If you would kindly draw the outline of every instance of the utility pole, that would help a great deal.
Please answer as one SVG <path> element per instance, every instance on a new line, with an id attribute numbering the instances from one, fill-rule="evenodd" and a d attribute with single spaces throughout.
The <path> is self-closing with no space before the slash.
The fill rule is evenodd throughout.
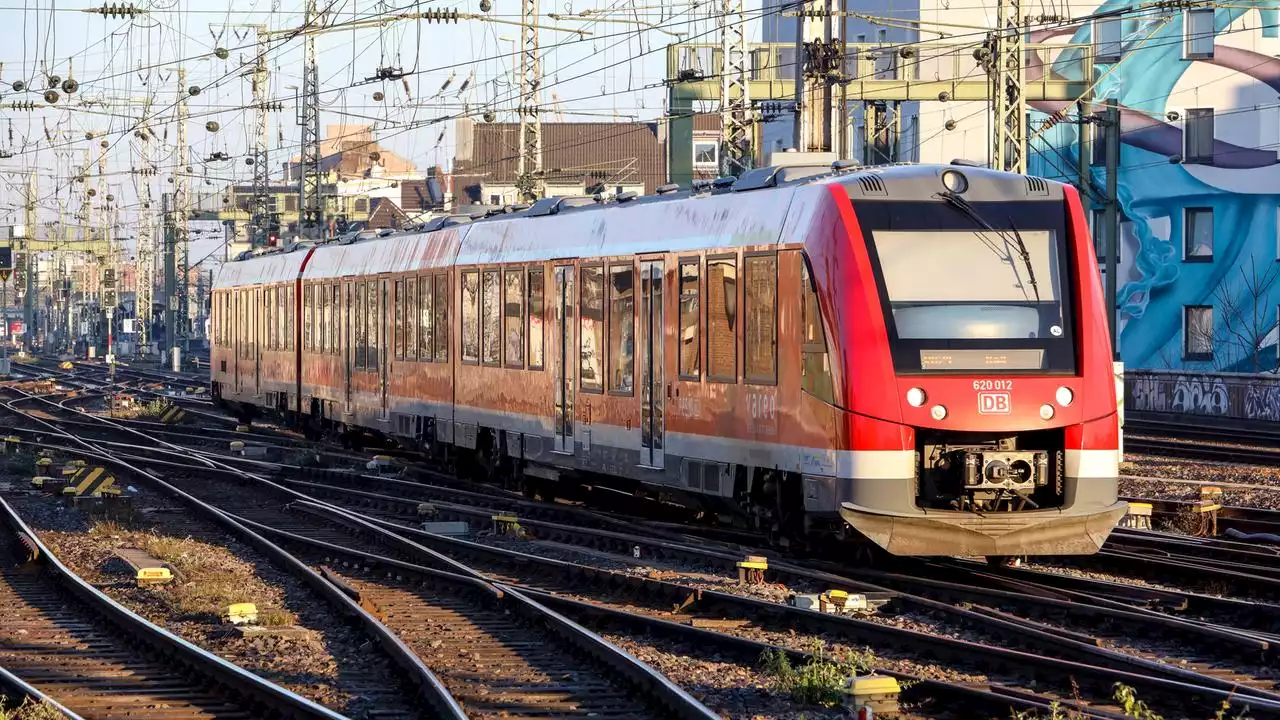
<path id="1" fill-rule="evenodd" d="M 1018 173 L 1026 173 L 1026 111 L 1023 93 L 1025 74 L 1023 59 L 1023 27 L 1020 0 L 998 0 L 996 28 L 990 37 L 989 46 L 991 65 L 993 118 L 991 163 L 993 168 Z"/>
<path id="2" fill-rule="evenodd" d="M 188 165 L 187 122 L 188 118 L 186 78 L 185 68 L 178 68 L 179 93 L 177 107 L 177 123 L 176 136 L 178 159 L 177 167 L 174 177 L 174 191 L 172 205 L 174 220 L 173 262 L 176 275 L 174 288 L 168 304 L 176 313 L 176 322 L 167 329 L 175 373 L 181 366 L 181 353 L 186 353 L 189 326 L 187 269 L 189 252 L 188 223 L 190 212 L 189 182 L 191 169 Z"/>
<path id="3" fill-rule="evenodd" d="M 520 76 L 520 103 L 518 108 L 520 121 L 520 153 L 517 165 L 517 187 L 525 200 L 535 200 L 545 196 L 545 180 L 543 170 L 542 130 L 540 113 L 541 85 L 538 26 L 538 0 L 522 0 Z"/>
<path id="4" fill-rule="evenodd" d="M 1120 360 L 1117 332 L 1117 290 L 1119 229 L 1118 174 L 1120 155 L 1120 114 L 1116 99 L 1110 97 L 1106 102 L 1103 124 L 1106 138 L 1105 156 L 1106 188 L 1106 201 L 1104 213 L 1104 233 L 1106 249 L 1106 301 L 1108 309 L 1111 345 L 1114 361 Z"/>
<path id="5" fill-rule="evenodd" d="M 753 136 L 748 68 L 748 48 L 746 40 L 744 8 L 744 0 L 723 0 L 721 19 L 721 159 L 721 176 L 737 176 L 754 165 Z"/>
<path id="6" fill-rule="evenodd" d="M 842 156 L 847 154 L 847 136 L 842 119 L 847 114 L 836 86 L 843 77 L 845 49 L 843 37 L 843 17 L 835 6 L 836 0 L 804 0 L 797 14 L 795 93 L 795 118 L 793 143 L 796 150 L 802 152 L 834 152 Z M 833 16 L 841 16 L 840 22 L 833 22 Z"/>
<path id="7" fill-rule="evenodd" d="M 268 72 L 266 60 L 266 26 L 257 24 L 254 28 L 257 40 L 255 63 L 250 73 L 256 125 L 252 159 L 253 165 L 253 176 L 250 226 L 249 231 L 251 248 L 266 242 L 267 215 L 269 211 L 268 123 L 267 95 L 268 89 Z"/>
<path id="8" fill-rule="evenodd" d="M 152 178 L 155 173 L 151 158 L 151 140 L 155 139 L 145 130 L 141 130 L 142 138 L 135 138 L 142 166 L 136 171 L 140 181 L 138 188 L 139 202 L 138 221 L 135 244 L 136 268 L 135 312 L 137 325 L 135 329 L 139 354 L 146 354 L 145 349 L 151 340 L 155 279 L 155 261 L 154 212 L 151 208 L 152 198 Z"/>
<path id="9" fill-rule="evenodd" d="M 313 27 L 321 22 L 317 7 L 316 0 L 306 0 L 304 22 L 307 32 L 304 45 L 304 63 L 301 93 L 299 101 L 297 122 L 301 127 L 301 147 L 299 189 L 299 237 L 316 238 L 320 236 L 324 223 L 324 206 L 321 194 L 321 170 L 319 120 L 319 81 Z"/>
<path id="10" fill-rule="evenodd" d="M 170 358 L 175 372 L 179 370 L 181 362 L 179 346 L 177 342 L 177 299 L 178 289 L 176 259 L 177 229 L 178 222 L 172 207 L 173 199 L 171 194 L 165 193 L 162 197 L 162 210 L 164 218 L 164 250 L 163 254 L 165 311 L 165 355 Z"/>
<path id="11" fill-rule="evenodd" d="M 35 239 L 36 223 L 37 174 L 34 169 L 29 171 L 24 208 L 25 237 L 24 246 L 24 261 L 26 266 L 25 289 L 23 301 L 24 317 L 24 346 L 29 352 L 35 349 L 34 340 L 35 330 L 37 253 L 32 251 L 32 244 Z"/>

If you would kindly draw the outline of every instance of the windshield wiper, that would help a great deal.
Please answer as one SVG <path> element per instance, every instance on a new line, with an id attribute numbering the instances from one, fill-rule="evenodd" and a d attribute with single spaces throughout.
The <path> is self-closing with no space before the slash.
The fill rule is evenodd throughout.
<path id="1" fill-rule="evenodd" d="M 1006 247 L 1011 245 L 1017 247 L 1019 254 L 1028 274 L 1028 281 L 1038 304 L 1041 300 L 1029 253 L 1018 231 L 1011 218 L 1012 235 L 1007 231 L 997 229 L 989 223 L 966 201 L 954 193 L 948 192 L 942 192 L 937 195 L 985 229 L 999 236 L 1005 242 Z M 988 246 L 999 255 L 999 251 L 989 245 Z"/>

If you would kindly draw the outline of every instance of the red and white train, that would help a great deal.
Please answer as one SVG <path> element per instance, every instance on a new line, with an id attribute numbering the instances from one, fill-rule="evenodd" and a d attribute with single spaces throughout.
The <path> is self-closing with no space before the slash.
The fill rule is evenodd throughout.
<path id="1" fill-rule="evenodd" d="M 895 555 L 1046 555 L 1095 553 L 1127 509 L 1117 498 L 1118 422 L 1106 313 L 1091 239 L 1075 189 L 1041 179 L 958 165 L 905 165 L 848 169 L 762 167 L 727 187 L 598 203 L 589 198 L 547 198 L 528 209 L 477 220 L 456 216 L 415 231 L 355 242 L 300 246 L 224 264 L 213 289 L 212 387 L 216 397 L 245 415 L 270 409 L 313 429 L 372 431 L 551 487 L 587 480 L 731 515 L 781 536 L 863 536 Z"/>

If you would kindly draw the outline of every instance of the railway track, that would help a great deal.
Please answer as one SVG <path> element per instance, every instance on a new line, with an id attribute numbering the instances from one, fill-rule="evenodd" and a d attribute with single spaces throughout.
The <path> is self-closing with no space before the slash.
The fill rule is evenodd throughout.
<path id="1" fill-rule="evenodd" d="M 0 500 L 0 643 L 0 667 L 82 718 L 176 719 L 181 718 L 338 718 L 342 717 L 245 672 L 141 619 L 76 577 L 58 561 L 4 501 Z"/>
<path id="2" fill-rule="evenodd" d="M 1251 695 L 1253 700 L 1263 706 L 1264 714 L 1269 703 L 1273 702 L 1275 698 L 1269 698 L 1273 693 L 1269 684 L 1256 678 L 1251 677 L 1247 674 L 1235 672 L 1212 662 L 1201 662 L 1197 659 L 1191 659 L 1197 671 L 1181 679 L 1190 679 L 1202 684 L 1201 689 L 1205 686 L 1218 686 Z M 529 577 L 516 575 L 503 575 L 492 572 L 492 567 L 489 573 L 499 580 L 522 584 L 526 588 L 540 587 L 548 589 L 545 585 L 540 585 L 537 581 L 531 582 Z M 494 503 L 510 502 L 514 500 L 510 495 L 494 492 L 496 493 L 472 493 L 476 495 L 487 497 Z M 363 593 L 356 593 L 364 597 L 372 597 L 373 592 L 386 592 L 386 588 L 379 590 L 367 590 Z M 1258 651 L 1260 645 L 1266 646 L 1256 638 L 1252 638 L 1253 645 L 1251 650 Z M 361 582 L 356 578 L 348 578 L 347 587 L 353 588 L 355 583 Z M 406 528 L 396 528 L 397 532 L 403 534 L 412 534 L 412 529 Z M 1094 708 L 1104 715 L 1109 709 L 1104 705 Z M 1180 692 L 1187 692 L 1196 685 L 1180 686 Z M 1152 680 L 1148 677 L 1135 676 L 1135 681 Z M 302 490 L 314 492 L 318 489 L 315 487 L 303 487 Z M 1248 647 L 1251 643 L 1247 642 L 1236 642 L 1235 645 Z M 569 588 L 562 587 L 558 588 L 550 588 L 562 592 L 570 591 Z M 410 592 L 403 588 L 395 588 L 394 591 L 403 593 Z M 456 490 L 444 489 L 437 492 L 457 492 Z M 374 479 L 370 482 L 389 482 L 382 479 Z M 527 589 L 526 592 L 539 592 L 535 589 Z M 1164 690 L 1168 691 L 1171 687 L 1165 685 Z M 266 466 L 268 463 L 257 463 L 261 466 Z M 614 538 L 613 542 L 617 544 L 619 538 Z M 1197 631 L 1190 629 L 1192 636 Z M 410 503 L 416 507 L 418 501 Z M 1233 640 L 1239 641 L 1242 639 L 1237 637 Z M 1147 620 L 1149 624 L 1155 621 Z M 1045 629 L 1052 631 L 1053 627 Z M 322 491 L 319 495 L 325 495 Z M 563 528 L 559 532 L 564 533 Z M 1178 681 L 1174 680 L 1176 686 Z M 473 561 L 474 557 L 468 560 Z M 1157 692 L 1161 691 L 1157 687 Z"/>

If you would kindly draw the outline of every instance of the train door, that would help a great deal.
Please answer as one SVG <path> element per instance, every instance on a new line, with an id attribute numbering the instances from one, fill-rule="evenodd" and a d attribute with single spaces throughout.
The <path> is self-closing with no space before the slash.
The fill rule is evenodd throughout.
<path id="1" fill-rule="evenodd" d="M 555 387 L 555 431 L 554 452 L 571 454 L 575 453 L 574 428 L 574 369 L 579 361 L 573 340 L 574 315 L 574 266 L 568 265 L 554 267 L 553 305 L 556 330 L 552 350 L 553 380 Z"/>
<path id="2" fill-rule="evenodd" d="M 264 327 L 265 315 L 263 303 L 263 290 L 255 287 L 254 294 L 254 302 L 252 310 L 255 317 L 253 342 L 252 346 L 253 350 L 254 382 L 254 393 L 255 397 L 261 396 L 261 362 L 262 358 L 260 341 L 264 334 Z"/>
<path id="3" fill-rule="evenodd" d="M 379 344 L 381 351 L 379 359 L 379 374 L 381 405 L 381 419 L 385 420 L 389 419 L 388 396 L 388 382 L 389 360 L 392 354 L 391 337 L 389 329 L 392 319 L 390 313 L 392 305 L 390 301 L 389 292 L 390 280 L 385 278 L 380 281 L 380 304 L 378 316 L 378 330 L 381 340 Z"/>
<path id="4" fill-rule="evenodd" d="M 343 357 L 343 383 L 344 413 L 349 414 L 353 412 L 352 401 L 352 370 L 355 348 L 355 341 L 353 333 L 352 320 L 355 306 L 352 283 L 348 281 L 343 284 L 343 291 L 344 301 L 342 317 L 340 321 L 344 327 L 342 334 L 345 341 L 342 349 Z"/>
<path id="5" fill-rule="evenodd" d="M 664 468 L 665 413 L 664 408 L 665 395 L 663 297 L 664 265 L 663 261 L 641 261 L 641 292 L 639 313 L 641 390 L 641 447 L 640 464 L 659 469 Z"/>

